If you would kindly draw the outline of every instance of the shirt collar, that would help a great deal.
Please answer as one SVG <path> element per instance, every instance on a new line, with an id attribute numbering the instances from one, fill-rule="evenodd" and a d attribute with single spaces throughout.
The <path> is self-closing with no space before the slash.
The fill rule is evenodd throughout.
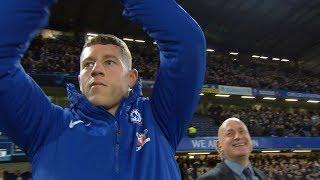
<path id="1" fill-rule="evenodd" d="M 227 160 L 224 160 L 225 164 L 235 173 L 240 176 L 243 174 L 243 170 L 248 167 L 249 167 L 249 168 L 251 172 L 251 174 L 255 174 L 254 173 L 253 169 L 250 163 L 249 164 L 247 167 L 240 165 L 240 164 L 230 160 L 225 159 Z"/>

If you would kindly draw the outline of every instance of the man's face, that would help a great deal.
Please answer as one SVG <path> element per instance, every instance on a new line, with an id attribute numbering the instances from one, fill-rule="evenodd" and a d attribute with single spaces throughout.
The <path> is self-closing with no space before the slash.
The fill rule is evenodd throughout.
<path id="1" fill-rule="evenodd" d="M 235 120 L 230 120 L 225 122 L 224 122 L 220 130 L 219 134 L 218 147 L 222 152 L 223 156 L 227 159 L 234 160 L 245 157 L 249 157 L 253 147 L 251 138 L 246 126 L 245 126 L 243 122 Z"/>
<path id="2" fill-rule="evenodd" d="M 121 54 L 120 47 L 113 45 L 105 45 L 97 44 L 83 49 L 80 59 L 80 68 L 79 83 L 81 92 L 85 95 L 90 102 L 96 106 L 101 106 L 105 107 L 108 111 L 114 114 L 121 100 L 125 96 L 127 96 L 129 88 L 133 85 L 137 78 L 137 74 L 132 73 L 133 70 L 129 70 L 124 64 Z"/>

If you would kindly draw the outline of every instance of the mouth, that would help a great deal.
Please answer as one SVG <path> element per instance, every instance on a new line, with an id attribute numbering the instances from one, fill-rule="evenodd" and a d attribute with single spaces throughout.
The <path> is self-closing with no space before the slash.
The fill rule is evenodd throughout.
<path id="1" fill-rule="evenodd" d="M 234 147 L 239 147 L 246 146 L 246 144 L 244 143 L 238 143 L 236 144 L 231 145 Z"/>
<path id="2" fill-rule="evenodd" d="M 90 84 L 90 88 L 94 87 L 105 86 L 107 86 L 103 83 L 98 81 L 95 81 Z"/>

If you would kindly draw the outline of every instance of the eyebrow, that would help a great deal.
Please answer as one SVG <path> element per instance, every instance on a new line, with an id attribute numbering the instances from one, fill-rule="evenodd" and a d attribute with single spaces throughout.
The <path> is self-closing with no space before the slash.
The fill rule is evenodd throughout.
<path id="1" fill-rule="evenodd" d="M 240 128 L 234 129 L 227 129 L 226 132 L 228 132 L 238 130 L 247 130 L 245 128 L 241 127 Z"/>
<path id="2" fill-rule="evenodd" d="M 113 55 L 105 55 L 104 54 L 103 59 L 112 58 L 114 60 L 116 60 L 116 64 L 123 66 L 125 66 L 124 62 L 122 61 L 123 60 Z"/>
<path id="3" fill-rule="evenodd" d="M 82 63 L 88 61 L 95 61 L 95 59 L 91 57 L 88 57 L 84 59 L 80 62 Z"/>
<path id="4" fill-rule="evenodd" d="M 104 54 L 103 59 L 108 58 L 114 58 L 118 60 L 119 60 L 116 56 L 112 55 L 105 55 Z"/>
<path id="5" fill-rule="evenodd" d="M 238 128 L 238 130 L 245 130 L 246 132 L 247 129 L 243 127 L 239 127 L 241 128 Z"/>
<path id="6" fill-rule="evenodd" d="M 234 129 L 227 129 L 226 132 L 236 131 Z"/>
<path id="7" fill-rule="evenodd" d="M 120 61 L 121 60 L 116 57 L 117 56 L 111 55 L 105 55 L 104 54 L 103 59 L 109 58 L 113 58 Z M 81 63 L 88 61 L 97 61 L 92 57 L 90 56 L 86 58 L 81 61 Z"/>

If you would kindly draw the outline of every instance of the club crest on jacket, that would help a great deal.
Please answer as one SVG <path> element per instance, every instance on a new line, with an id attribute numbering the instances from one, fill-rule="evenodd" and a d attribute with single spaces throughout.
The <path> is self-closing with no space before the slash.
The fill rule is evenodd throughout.
<path id="1" fill-rule="evenodd" d="M 137 141 L 136 150 L 137 151 L 141 150 L 146 143 L 150 141 L 150 139 L 151 138 L 147 137 L 147 133 L 148 131 L 146 128 L 143 133 L 140 133 L 136 132 Z"/>
<path id="2" fill-rule="evenodd" d="M 133 123 L 140 125 L 142 124 L 142 119 L 141 115 L 138 110 L 139 109 L 135 109 L 131 111 L 130 116 L 130 121 Z"/>

